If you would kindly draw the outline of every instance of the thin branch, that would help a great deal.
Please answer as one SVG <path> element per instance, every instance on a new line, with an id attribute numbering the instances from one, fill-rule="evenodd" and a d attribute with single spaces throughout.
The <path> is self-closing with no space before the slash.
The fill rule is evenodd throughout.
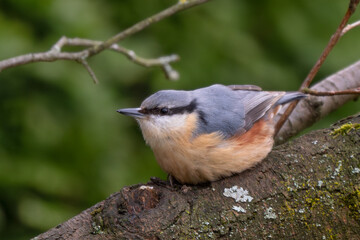
<path id="1" fill-rule="evenodd" d="M 354 28 L 360 26 L 360 20 L 357 21 L 351 24 L 348 24 L 342 31 L 341 36 L 342 36 L 349 31 Z"/>
<path id="2" fill-rule="evenodd" d="M 146 67 L 154 67 L 159 66 L 164 70 L 166 77 L 170 80 L 178 80 L 180 74 L 170 66 L 170 63 L 180 60 L 180 58 L 178 55 L 174 54 L 153 59 L 149 59 L 145 58 L 139 56 L 132 50 L 127 49 L 117 44 L 114 44 L 109 47 L 109 49 L 122 54 L 126 56 L 128 59 L 137 64 Z M 79 38 L 70 38 L 62 37 L 54 46 L 52 49 L 62 49 L 60 48 L 66 45 L 69 46 L 77 46 L 90 47 L 95 46 L 102 43 L 101 41 L 92 40 Z M 171 68 L 166 67 L 167 64 Z"/>
<path id="3" fill-rule="evenodd" d="M 132 61 L 142 66 L 149 67 L 158 66 L 162 66 L 165 64 L 169 64 L 169 63 L 178 61 L 180 58 L 178 55 L 174 54 L 167 56 L 160 57 L 155 59 L 148 59 L 137 56 L 135 52 L 131 50 L 129 50 L 116 44 L 115 44 L 110 47 L 110 49 L 116 51 L 125 55 Z"/>
<path id="4" fill-rule="evenodd" d="M 117 44 L 113 44 L 108 48 L 111 50 L 121 53 L 126 56 L 135 63 L 146 67 L 161 66 L 167 63 L 171 63 L 180 60 L 180 58 L 178 55 L 174 54 L 167 56 L 160 57 L 155 59 L 148 59 L 137 56 L 135 52 L 132 50 L 127 49 Z M 92 47 L 98 45 L 102 43 L 102 41 L 98 41 L 94 40 L 79 38 L 68 38 L 64 36 L 59 39 L 57 43 L 52 47 L 52 50 L 61 51 L 62 47 L 67 46 L 73 46 Z"/>
<path id="5" fill-rule="evenodd" d="M 359 98 L 359 94 L 349 94 L 347 95 L 335 95 L 331 97 L 326 97 L 310 96 L 299 103 L 287 120 L 284 125 L 276 136 L 276 142 L 277 144 L 285 142 L 289 138 L 294 136 L 298 133 L 307 128 L 348 102 Z M 360 89 L 360 60 L 347 67 L 336 72 L 315 84 L 310 89 L 317 92 L 329 92 L 334 91 L 338 92 L 351 90 L 352 89 Z M 277 119 L 281 118 L 284 111 L 279 111 L 281 112 L 277 115 Z"/>
<path id="6" fill-rule="evenodd" d="M 360 1 L 360 0 L 350 0 L 350 3 L 346 12 L 340 24 L 330 39 L 326 47 L 317 61 L 301 85 L 300 90 L 304 88 L 308 88 L 317 73 L 329 54 L 338 41 L 342 35 L 342 32 L 345 27 L 349 19 L 355 11 Z M 291 103 L 277 123 L 276 126 L 275 135 L 277 134 L 294 109 L 297 105 L 299 101 L 294 101 L 296 102 Z"/>
<path id="7" fill-rule="evenodd" d="M 340 24 L 330 39 L 326 47 L 322 53 L 320 57 L 309 73 L 308 75 L 302 84 L 300 89 L 302 88 L 309 87 L 312 81 L 317 73 L 329 54 L 340 38 L 341 36 L 342 31 L 345 27 L 349 19 L 355 11 L 356 8 L 360 0 L 350 0 L 350 3 L 348 9 L 345 14 Z"/>
<path id="8" fill-rule="evenodd" d="M 94 72 L 91 68 L 88 63 L 85 59 L 83 59 L 79 61 L 85 68 L 88 72 L 91 77 L 94 81 L 95 84 L 99 83 L 99 82 Z"/>
<path id="9" fill-rule="evenodd" d="M 185 1 L 180 1 L 176 4 L 150 17 L 144 20 L 139 22 L 131 27 L 121 32 L 100 44 L 93 47 L 89 49 L 90 56 L 94 55 L 108 48 L 114 44 L 119 42 L 127 37 L 136 33 L 142 30 L 150 25 L 158 22 L 163 19 L 175 14 L 176 13 L 192 7 L 198 5 L 199 5 L 207 2 L 211 0 L 189 0 Z"/>
<path id="10" fill-rule="evenodd" d="M 123 31 L 103 42 L 86 39 L 62 37 L 55 43 L 49 51 L 44 52 L 27 54 L 0 61 L 0 71 L 17 66 L 35 62 L 50 62 L 60 60 L 70 60 L 82 63 L 86 59 L 99 53 L 106 49 L 110 49 L 121 53 L 128 57 L 133 62 L 146 67 L 159 66 L 165 71 L 166 75 L 172 80 L 176 80 L 179 76 L 177 72 L 171 68 L 170 63 L 180 60 L 178 56 L 174 54 L 169 56 L 162 57 L 154 59 L 146 59 L 138 56 L 132 51 L 118 45 L 116 43 L 125 38 L 138 32 L 155 23 L 176 13 L 200 4 L 206 3 L 211 0 L 188 0 L 186 1 L 181 1 L 174 5 L 138 23 Z M 88 48 L 77 52 L 60 52 L 64 46 L 80 46 L 86 47 Z"/>
<path id="11" fill-rule="evenodd" d="M 179 73 L 177 71 L 172 68 L 170 64 L 163 64 L 162 69 L 164 72 L 167 78 L 171 80 L 178 80 L 179 78 Z"/>
<path id="12" fill-rule="evenodd" d="M 356 94 L 360 95 L 360 88 L 349 89 L 340 91 L 318 91 L 307 88 L 303 88 L 305 89 L 302 89 L 302 92 L 306 93 L 310 95 L 319 96 L 327 96 L 344 95 L 351 95 Z"/>

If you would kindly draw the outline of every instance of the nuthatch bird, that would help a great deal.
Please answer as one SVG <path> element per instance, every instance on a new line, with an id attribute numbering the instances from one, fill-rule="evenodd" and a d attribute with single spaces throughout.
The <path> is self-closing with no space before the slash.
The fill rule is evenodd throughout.
<path id="1" fill-rule="evenodd" d="M 158 163 L 163 170 L 180 182 L 194 184 L 210 181 L 214 181 L 248 169 L 265 158 L 272 149 L 275 125 L 274 118 L 282 105 L 307 96 L 299 92 L 282 92 L 262 91 L 259 87 L 251 85 L 236 85 L 226 86 L 218 84 L 190 91 L 164 90 L 157 92 L 144 100 L 139 108 L 118 109 L 118 112 L 135 118 L 139 124 L 144 138 L 148 145 L 152 148 Z"/>

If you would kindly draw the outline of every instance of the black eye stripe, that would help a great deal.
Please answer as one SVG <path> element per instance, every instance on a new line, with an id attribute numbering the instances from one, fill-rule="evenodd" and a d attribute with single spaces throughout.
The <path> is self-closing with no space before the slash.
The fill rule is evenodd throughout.
<path id="1" fill-rule="evenodd" d="M 165 115 L 169 113 L 170 112 L 168 108 L 164 107 L 160 109 L 160 113 Z"/>
<path id="2" fill-rule="evenodd" d="M 197 105 L 196 100 L 193 100 L 189 105 L 178 107 L 170 108 L 164 107 L 158 108 L 160 107 L 155 107 L 150 109 L 146 108 L 141 109 L 139 112 L 144 113 L 142 114 L 161 115 L 168 115 L 181 114 L 186 112 L 190 113 L 194 111 L 195 110 Z"/>

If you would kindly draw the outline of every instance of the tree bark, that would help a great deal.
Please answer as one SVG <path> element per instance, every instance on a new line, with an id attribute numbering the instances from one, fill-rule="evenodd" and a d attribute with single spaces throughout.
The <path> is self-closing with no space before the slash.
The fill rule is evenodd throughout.
<path id="1" fill-rule="evenodd" d="M 360 95 L 341 95 L 321 97 L 317 96 L 309 96 L 298 104 L 294 110 L 280 130 L 275 139 L 277 144 L 285 142 L 288 139 L 294 136 L 303 130 L 309 127 L 330 113 L 336 110 L 349 101 L 358 99 Z M 311 90 L 322 92 L 327 91 L 340 91 L 349 89 L 360 88 L 360 60 L 349 66 L 329 76 L 318 83 L 311 87 Z M 283 112 L 287 108 L 282 108 Z M 278 117 L 282 114 L 280 113 Z"/>
<path id="2" fill-rule="evenodd" d="M 346 134 L 335 137 L 330 135 L 337 128 L 350 123 L 360 123 L 360 114 L 343 120 L 328 129 L 314 131 L 285 144 L 277 146 L 262 163 L 247 171 L 219 181 L 195 186 L 176 185 L 172 187 L 165 181 L 153 179 L 150 183 L 125 187 L 105 200 L 86 210 L 64 223 L 34 238 L 38 240 L 43 239 L 218 239 L 329 239 L 360 239 L 360 130 L 352 129 Z"/>

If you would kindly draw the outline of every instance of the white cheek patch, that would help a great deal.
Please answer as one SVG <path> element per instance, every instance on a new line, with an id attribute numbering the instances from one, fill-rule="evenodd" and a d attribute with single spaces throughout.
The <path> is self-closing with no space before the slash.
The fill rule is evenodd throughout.
<path id="1" fill-rule="evenodd" d="M 166 137 L 170 135 L 171 136 L 174 132 L 178 131 L 182 131 L 185 127 L 188 114 L 174 114 L 176 115 L 166 116 L 162 116 L 154 115 L 147 117 L 149 118 L 139 119 L 138 121 L 143 132 L 145 138 L 149 137 L 156 138 L 161 138 Z"/>
<path id="2" fill-rule="evenodd" d="M 186 122 L 186 119 L 188 115 L 184 114 L 174 114 L 176 115 L 166 116 L 151 116 L 149 120 L 154 126 L 155 127 L 162 129 L 167 129 L 171 131 L 178 130 L 185 126 Z"/>

